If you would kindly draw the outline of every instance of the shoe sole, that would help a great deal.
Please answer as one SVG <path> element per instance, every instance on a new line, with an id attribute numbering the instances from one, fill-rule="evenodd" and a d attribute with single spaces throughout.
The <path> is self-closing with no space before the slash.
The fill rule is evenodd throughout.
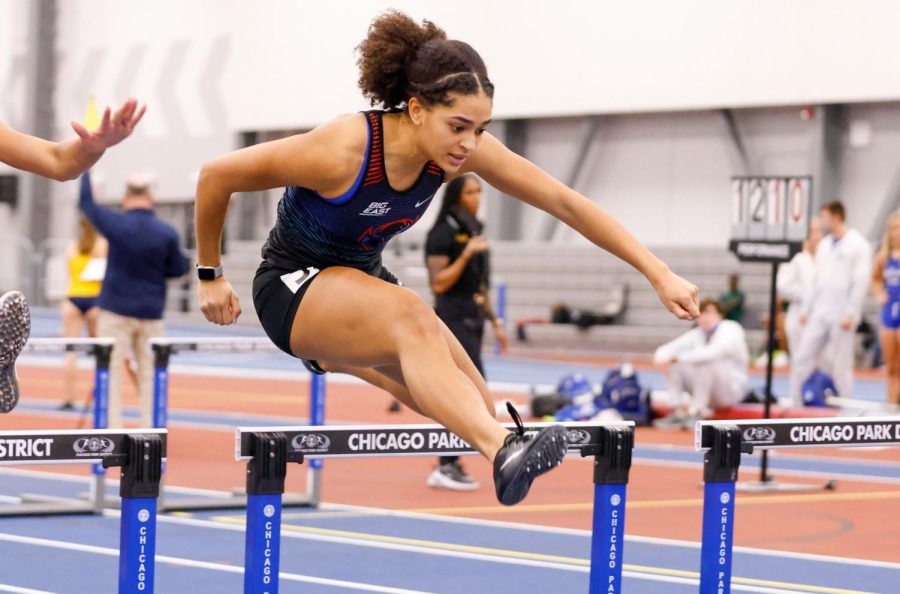
<path id="1" fill-rule="evenodd" d="M 19 399 L 19 390 L 15 367 L 15 363 L 29 337 L 31 324 L 29 307 L 23 294 L 18 291 L 11 291 L 0 297 L 0 413 L 7 413 L 14 409 Z"/>
<path id="2" fill-rule="evenodd" d="M 567 432 L 564 426 L 554 426 L 543 430 L 535 437 L 525 460 L 520 463 L 518 471 L 510 480 L 504 491 L 498 495 L 499 501 L 504 505 L 510 506 L 518 503 L 526 497 L 534 479 L 559 465 L 567 454 Z"/>

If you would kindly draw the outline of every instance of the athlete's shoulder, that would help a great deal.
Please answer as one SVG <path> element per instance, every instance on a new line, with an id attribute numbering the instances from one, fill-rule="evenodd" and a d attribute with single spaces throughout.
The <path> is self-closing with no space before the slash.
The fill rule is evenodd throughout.
<path id="1" fill-rule="evenodd" d="M 303 156 L 305 170 L 302 184 L 294 183 L 287 185 L 302 185 L 326 194 L 340 191 L 347 183 L 347 179 L 354 179 L 364 159 L 368 137 L 367 125 L 363 114 L 350 114 L 339 116 L 321 124 L 310 131 L 292 137 L 287 149 L 290 153 Z"/>
<path id="2" fill-rule="evenodd" d="M 341 115 L 323 123 L 306 134 L 321 143 L 327 144 L 332 150 L 359 153 L 365 151 L 368 139 L 368 127 L 364 113 L 359 113 Z"/>

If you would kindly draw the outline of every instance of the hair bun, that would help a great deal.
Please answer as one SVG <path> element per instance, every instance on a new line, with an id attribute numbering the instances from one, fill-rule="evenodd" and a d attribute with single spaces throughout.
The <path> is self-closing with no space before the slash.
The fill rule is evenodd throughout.
<path id="1" fill-rule="evenodd" d="M 407 73 L 419 49 L 429 41 L 446 39 L 446 33 L 431 21 L 423 20 L 421 24 L 417 23 L 407 15 L 395 10 L 390 10 L 376 18 L 369 27 L 367 36 L 356 49 L 358 53 L 357 64 L 360 70 L 359 85 L 364 95 L 372 105 L 382 104 L 387 108 L 398 107 L 408 99 L 409 82 Z"/>

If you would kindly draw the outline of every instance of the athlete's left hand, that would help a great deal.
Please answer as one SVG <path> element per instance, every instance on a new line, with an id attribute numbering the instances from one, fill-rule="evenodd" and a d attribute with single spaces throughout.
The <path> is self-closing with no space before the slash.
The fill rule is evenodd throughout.
<path id="1" fill-rule="evenodd" d="M 676 274 L 670 270 L 666 271 L 656 282 L 651 281 L 661 301 L 669 311 L 673 313 L 677 318 L 684 320 L 693 320 L 700 316 L 698 298 L 699 291 L 697 287 Z"/>
<path id="2" fill-rule="evenodd" d="M 71 126 L 80 138 L 83 146 L 88 153 L 100 153 L 122 141 L 130 135 L 143 116 L 147 106 L 143 106 L 138 110 L 136 99 L 129 99 L 112 115 L 109 106 L 104 111 L 100 127 L 94 131 L 88 131 L 80 122 L 72 121 Z"/>

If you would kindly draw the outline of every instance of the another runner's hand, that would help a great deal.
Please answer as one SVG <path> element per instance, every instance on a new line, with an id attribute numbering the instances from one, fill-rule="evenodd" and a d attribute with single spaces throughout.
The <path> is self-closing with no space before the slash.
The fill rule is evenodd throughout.
<path id="1" fill-rule="evenodd" d="M 488 240 L 482 236 L 473 236 L 468 242 L 464 250 L 465 255 L 470 257 L 485 251 L 489 248 Z"/>
<path id="2" fill-rule="evenodd" d="M 654 287 L 661 301 L 669 311 L 681 320 L 695 320 L 699 315 L 698 295 L 699 291 L 697 287 L 671 271 L 667 271 L 655 284 Z"/>
<path id="3" fill-rule="evenodd" d="M 117 144 L 129 136 L 143 116 L 147 106 L 137 107 L 137 99 L 128 99 L 113 115 L 108 107 L 104 111 L 100 126 L 97 130 L 89 131 L 81 124 L 75 121 L 71 122 L 72 127 L 81 139 L 84 148 L 90 153 L 100 153 Z"/>
<path id="4" fill-rule="evenodd" d="M 229 325 L 236 322 L 241 313 L 239 300 L 231 285 L 223 276 L 213 281 L 199 281 L 198 286 L 198 293 L 200 309 L 208 321 L 220 325 Z"/>

